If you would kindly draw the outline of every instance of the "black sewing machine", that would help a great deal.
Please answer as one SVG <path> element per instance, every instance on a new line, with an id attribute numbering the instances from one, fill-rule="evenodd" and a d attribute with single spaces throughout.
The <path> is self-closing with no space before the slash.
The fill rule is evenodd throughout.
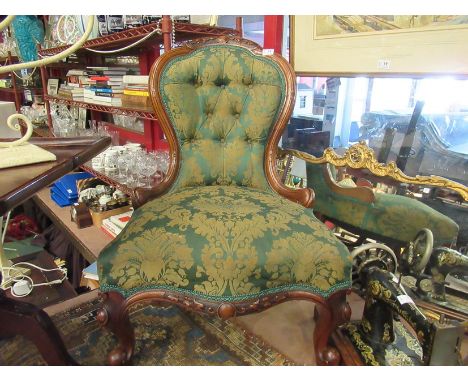
<path id="1" fill-rule="evenodd" d="M 438 322 L 431 321 L 421 312 L 395 275 L 398 266 L 397 259 L 393 251 L 385 245 L 377 243 L 369 243 L 357 248 L 351 253 L 354 263 L 353 284 L 358 287 L 365 300 L 363 316 L 361 321 L 348 323 L 341 327 L 341 333 L 347 336 L 364 363 L 368 365 L 460 365 L 459 349 L 464 330 L 463 324 L 457 321 L 442 320 Z"/>
<path id="2" fill-rule="evenodd" d="M 409 286 L 414 296 L 429 303 L 457 312 L 465 316 L 468 320 L 468 284 L 463 278 L 468 276 L 468 256 L 457 251 L 446 247 L 432 248 L 433 242 L 432 234 L 429 230 L 423 229 L 412 242 L 410 242 L 402 254 L 401 260 L 401 272 L 405 275 L 411 276 L 416 280 L 415 284 L 411 283 L 411 279 L 405 277 L 405 285 Z M 456 284 L 448 290 L 448 276 L 457 274 L 458 278 L 451 277 L 452 283 Z"/>

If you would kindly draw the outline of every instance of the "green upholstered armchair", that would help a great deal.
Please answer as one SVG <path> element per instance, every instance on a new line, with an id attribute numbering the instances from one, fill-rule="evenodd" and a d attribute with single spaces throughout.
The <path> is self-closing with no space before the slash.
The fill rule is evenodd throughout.
<path id="1" fill-rule="evenodd" d="M 339 353 L 327 343 L 333 329 L 349 318 L 350 310 L 345 297 L 351 285 L 351 262 L 347 248 L 314 216 L 311 207 L 314 195 L 311 189 L 291 190 L 283 186 L 275 171 L 278 140 L 291 114 L 295 98 L 295 74 L 289 64 L 279 55 L 262 55 L 261 47 L 249 41 L 236 38 L 214 38 L 188 43 L 159 57 L 151 69 L 149 87 L 154 108 L 169 142 L 171 158 L 167 176 L 158 187 L 148 191 L 138 190 L 135 194 L 138 208 L 122 233 L 102 251 L 98 259 L 98 270 L 104 301 L 97 318 L 112 330 L 119 339 L 119 346 L 109 354 L 110 364 L 129 363 L 134 350 L 134 334 L 128 319 L 128 308 L 139 301 L 170 302 L 201 313 L 216 315 L 224 319 L 259 311 L 290 299 L 305 299 L 315 302 L 318 315 L 315 332 L 314 345 L 319 364 L 336 364 L 339 360 Z"/>
<path id="2" fill-rule="evenodd" d="M 428 184 L 432 182 L 436 185 L 452 187 L 466 199 L 468 195 L 467 188 L 462 185 L 440 177 L 426 177 L 412 178 L 405 175 L 397 169 L 395 163 L 387 165 L 378 163 L 375 158 L 372 150 L 362 142 L 351 147 L 343 158 L 337 155 L 329 148 L 322 158 L 316 158 L 308 154 L 291 150 L 282 150 L 282 155 L 290 155 L 297 156 L 306 161 L 307 185 L 314 188 L 315 194 L 314 211 L 320 213 L 323 217 L 356 234 L 363 238 L 371 238 L 385 243 L 396 249 L 404 246 L 410 241 L 414 239 L 419 231 L 424 228 L 430 229 L 433 233 L 435 246 L 449 245 L 455 242 L 458 234 L 458 225 L 451 219 L 439 212 L 419 201 L 405 196 L 374 192 L 372 188 L 364 186 L 344 185 L 337 183 L 333 163 L 341 166 L 349 165 L 353 168 L 367 168 L 376 176 L 391 176 L 395 179 L 402 181 Z"/>

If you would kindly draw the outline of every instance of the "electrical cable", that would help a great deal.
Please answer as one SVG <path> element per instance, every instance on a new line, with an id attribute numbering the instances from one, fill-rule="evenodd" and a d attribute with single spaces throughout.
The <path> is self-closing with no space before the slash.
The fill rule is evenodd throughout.
<path id="1" fill-rule="evenodd" d="M 4 289 L 10 289 L 11 294 L 15 297 L 24 297 L 30 294 L 35 287 L 40 286 L 44 286 L 57 284 L 61 284 L 67 277 L 67 269 L 61 267 L 50 269 L 46 269 L 30 263 L 26 262 L 19 262 L 10 267 L 2 267 L 1 271 L 4 276 L 4 280 L 1 286 L 3 290 Z M 10 271 L 15 271 L 19 265 L 32 267 L 39 270 L 43 272 L 59 271 L 63 273 L 63 278 L 47 282 L 35 284 L 31 277 L 26 275 L 22 274 L 15 276 L 10 276 Z M 23 280 L 27 280 L 29 284 L 27 293 L 20 295 L 14 292 L 14 285 Z M 7 288 L 3 288 L 2 286 L 12 281 L 15 283 Z"/>

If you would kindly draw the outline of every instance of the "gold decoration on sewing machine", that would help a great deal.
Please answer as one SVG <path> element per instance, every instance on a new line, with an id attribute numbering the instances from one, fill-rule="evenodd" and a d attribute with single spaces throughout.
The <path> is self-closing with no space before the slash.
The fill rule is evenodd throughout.
<path id="1" fill-rule="evenodd" d="M 348 166 L 354 169 L 367 169 L 373 174 L 382 177 L 388 176 L 400 182 L 441 187 L 451 189 L 459 193 L 465 201 L 468 201 L 468 187 L 461 184 L 445 178 L 433 175 L 428 176 L 418 175 L 414 177 L 406 175 L 399 169 L 393 160 L 387 164 L 378 162 L 372 149 L 368 147 L 364 141 L 362 141 L 349 147 L 343 156 L 338 155 L 331 147 L 325 149 L 322 157 L 317 158 L 312 155 L 297 150 L 289 149 L 281 149 L 280 154 L 290 154 L 307 162 L 315 164 L 320 164 L 329 163 L 339 167 Z"/>

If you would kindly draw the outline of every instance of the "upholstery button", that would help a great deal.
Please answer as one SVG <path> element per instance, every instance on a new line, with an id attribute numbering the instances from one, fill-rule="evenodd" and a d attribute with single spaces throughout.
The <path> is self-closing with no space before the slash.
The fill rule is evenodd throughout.
<path id="1" fill-rule="evenodd" d="M 224 143 L 225 141 L 224 137 L 223 139 L 222 137 L 220 140 L 221 143 Z"/>
<path id="2" fill-rule="evenodd" d="M 223 90 L 225 87 L 224 83 L 223 85 L 220 86 Z"/>
<path id="3" fill-rule="evenodd" d="M 254 87 L 252 86 L 254 85 L 250 84 L 248 85 L 249 89 L 252 89 Z"/>
<path id="4" fill-rule="evenodd" d="M 239 119 L 240 115 L 241 114 L 237 113 L 233 116 L 237 119 Z"/>
<path id="5" fill-rule="evenodd" d="M 207 114 L 208 117 L 211 117 L 212 115 L 211 111 L 210 113 L 209 111 Z"/>

